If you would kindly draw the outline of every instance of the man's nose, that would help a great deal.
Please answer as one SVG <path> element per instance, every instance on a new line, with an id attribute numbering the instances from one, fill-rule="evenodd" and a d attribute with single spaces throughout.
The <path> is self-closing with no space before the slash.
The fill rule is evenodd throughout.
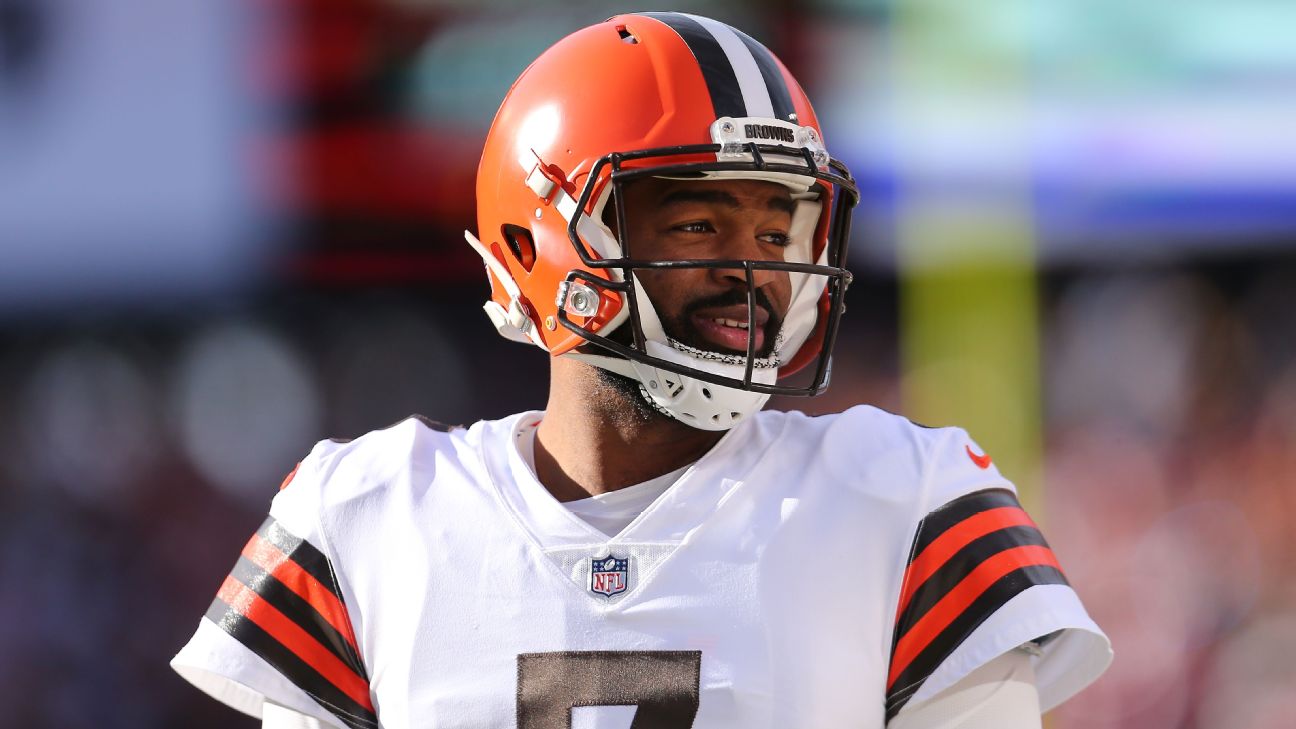
<path id="1" fill-rule="evenodd" d="M 757 238 L 755 232 L 744 232 L 721 236 L 715 258 L 730 260 L 783 261 L 782 250 L 764 243 Z M 738 282 L 744 286 L 749 285 L 745 269 L 739 268 L 712 269 L 714 277 L 730 282 Z M 753 268 L 751 285 L 758 289 L 763 287 L 774 281 L 779 275 L 778 271 Z"/>

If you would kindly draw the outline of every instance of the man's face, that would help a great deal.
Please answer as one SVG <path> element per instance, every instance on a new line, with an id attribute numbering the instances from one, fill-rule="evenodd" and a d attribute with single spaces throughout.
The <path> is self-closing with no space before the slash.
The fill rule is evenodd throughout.
<path id="1" fill-rule="evenodd" d="M 651 178 L 633 182 L 624 188 L 627 229 L 621 239 L 629 243 L 631 257 L 644 260 L 697 259 L 745 259 L 763 261 L 785 261 L 794 203 L 786 187 L 776 183 L 751 180 L 666 180 Z M 636 272 L 657 311 L 668 336 L 695 349 L 746 356 L 748 338 L 747 280 L 743 269 L 640 269 Z M 757 270 L 753 274 L 757 305 L 754 315 L 756 355 L 770 357 L 792 296 L 788 272 Z"/>

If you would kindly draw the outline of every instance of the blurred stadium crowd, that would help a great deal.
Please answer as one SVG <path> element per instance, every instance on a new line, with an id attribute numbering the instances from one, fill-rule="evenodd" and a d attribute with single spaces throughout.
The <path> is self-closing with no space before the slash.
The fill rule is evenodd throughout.
<path id="1" fill-rule="evenodd" d="M 180 681 L 166 663 L 189 635 L 247 537 L 259 524 L 280 480 L 319 438 L 355 436 L 417 412 L 452 424 L 544 405 L 545 355 L 496 338 L 479 309 L 487 287 L 459 232 L 473 226 L 471 172 L 493 108 L 525 61 L 562 33 L 626 8 L 587 2 L 541 12 L 508 5 L 328 0 L 152 5 L 0 0 L 0 319 L 0 692 L 7 726 L 77 728 L 254 726 Z M 1099 682 L 1055 713 L 1051 729 L 1280 729 L 1296 712 L 1296 337 L 1296 158 L 1291 140 L 1210 184 L 1216 146 L 1185 139 L 1188 189 L 1165 185 L 1167 175 L 1102 177 L 1103 166 L 1141 156 L 1140 137 L 1112 133 L 1124 152 L 1076 173 L 1094 215 L 1078 222 L 1075 201 L 1059 213 L 1040 192 L 1040 313 L 1044 433 L 1042 484 L 1043 525 L 1071 580 L 1114 642 L 1116 663 Z M 812 401 L 778 400 L 774 406 L 828 412 L 864 402 L 903 412 L 905 371 L 890 205 L 904 193 L 885 167 L 862 157 L 851 160 L 867 192 L 850 301 L 828 395 Z M 843 82 L 840 66 L 885 46 L 897 17 L 886 2 L 811 3 L 681 3 L 750 28 L 806 79 L 838 139 L 853 130 L 850 114 L 887 85 L 874 71 Z M 1216 31 L 1183 73 L 1194 80 L 1230 68 L 1242 110 L 1275 88 L 1296 89 L 1296 56 L 1241 50 L 1224 19 L 1258 19 L 1259 2 L 1240 2 L 1183 33 Z M 145 55 L 118 72 L 94 62 L 139 38 Z M 207 85 L 149 110 L 149 85 L 189 87 Z M 1232 130 L 1269 129 L 1239 110 Z M 175 54 L 170 73 L 131 78 Z M 1111 22 L 1143 30 L 1145 9 Z M 886 143 L 881 132 L 852 152 L 862 156 Z M 1156 126 L 1145 130 L 1153 147 L 1165 141 Z M 997 37 L 989 22 L 966 33 Z M 190 101 L 216 115 L 198 120 Z M 86 156 L 60 158 L 68 144 Z"/>

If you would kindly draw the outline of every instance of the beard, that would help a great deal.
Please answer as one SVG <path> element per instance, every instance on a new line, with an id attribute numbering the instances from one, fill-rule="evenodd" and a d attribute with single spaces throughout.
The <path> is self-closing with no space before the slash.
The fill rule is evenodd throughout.
<path id="1" fill-rule="evenodd" d="M 616 425 L 641 425 L 662 419 L 674 420 L 671 416 L 659 410 L 648 395 L 644 391 L 639 381 L 621 374 L 601 368 L 595 368 L 596 376 L 601 390 L 608 395 L 610 399 L 624 406 L 613 408 L 608 411 Z"/>
<path id="2" fill-rule="evenodd" d="M 683 345 L 684 350 L 701 357 L 720 359 L 731 364 L 745 365 L 747 352 L 721 348 L 706 338 L 694 324 L 693 315 L 701 310 L 734 306 L 747 306 L 747 292 L 736 289 L 732 289 L 722 294 L 695 300 L 686 305 L 677 316 L 668 319 L 659 311 L 664 332 L 674 345 Z M 755 351 L 755 365 L 758 369 L 770 366 L 777 366 L 777 355 L 782 342 L 781 334 L 783 319 L 771 302 L 764 290 L 756 289 L 754 297 L 756 306 L 765 310 L 769 316 L 763 328 L 763 345 Z M 753 320 L 755 312 L 751 312 Z"/>
<path id="3" fill-rule="evenodd" d="M 720 348 L 704 336 L 693 323 L 693 314 L 704 309 L 748 304 L 746 291 L 733 289 L 725 293 L 689 302 L 675 317 L 667 318 L 658 312 L 664 332 L 673 347 L 699 357 L 745 366 L 747 352 Z M 594 367 L 601 391 L 612 400 L 625 406 L 611 411 L 614 419 L 623 425 L 644 424 L 658 420 L 679 421 L 656 405 L 639 380 L 599 367 Z M 757 370 L 779 367 L 778 352 L 783 342 L 781 329 L 783 320 L 764 291 L 758 289 L 755 293 L 756 306 L 763 307 L 769 316 L 763 329 L 764 345 L 756 351 L 754 366 Z M 603 336 L 617 343 L 635 349 L 632 323 L 628 321 Z M 594 344 L 581 344 L 577 351 L 605 355 L 611 354 Z"/>

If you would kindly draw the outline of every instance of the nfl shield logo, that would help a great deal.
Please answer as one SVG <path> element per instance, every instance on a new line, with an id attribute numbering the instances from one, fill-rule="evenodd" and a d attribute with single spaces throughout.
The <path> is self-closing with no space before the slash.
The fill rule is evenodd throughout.
<path id="1" fill-rule="evenodd" d="M 592 558 L 591 567 L 590 590 L 595 593 L 608 597 L 624 592 L 628 585 L 628 558 L 619 558 L 609 555 L 605 558 Z"/>

